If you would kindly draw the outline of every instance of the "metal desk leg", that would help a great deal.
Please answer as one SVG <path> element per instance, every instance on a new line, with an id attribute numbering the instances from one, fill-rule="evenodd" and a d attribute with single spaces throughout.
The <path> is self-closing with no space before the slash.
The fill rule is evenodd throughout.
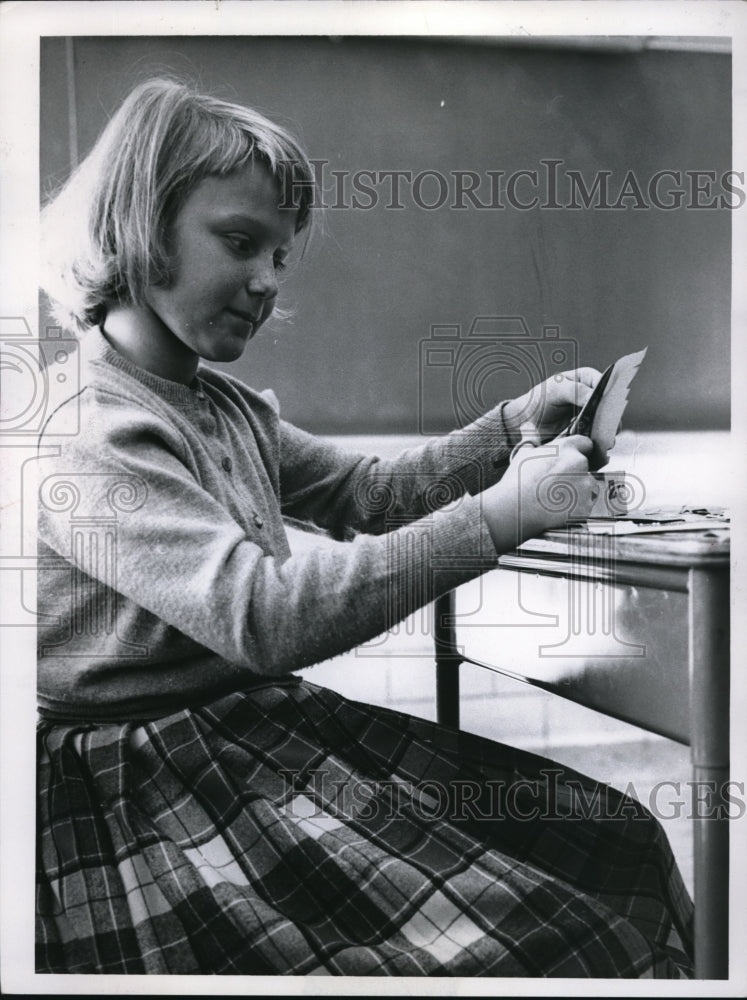
<path id="1" fill-rule="evenodd" d="M 691 755 L 693 767 L 694 846 L 695 962 L 695 974 L 698 979 L 728 979 L 728 826 L 723 793 L 729 774 L 729 579 L 727 571 L 691 569 L 689 577 Z"/>
<path id="2" fill-rule="evenodd" d="M 456 631 L 454 623 L 455 605 L 455 593 L 451 591 L 435 599 L 434 605 L 434 643 L 435 647 L 437 720 L 440 724 L 455 728 L 459 728 L 459 665 L 462 659 L 456 647 Z"/>

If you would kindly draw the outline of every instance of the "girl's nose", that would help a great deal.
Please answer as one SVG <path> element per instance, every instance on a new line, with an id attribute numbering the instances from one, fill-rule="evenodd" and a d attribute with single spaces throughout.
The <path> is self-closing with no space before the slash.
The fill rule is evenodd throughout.
<path id="1" fill-rule="evenodd" d="M 256 259 L 251 263 L 247 277 L 247 289 L 250 295 L 260 296 L 264 298 L 274 298 L 278 292 L 278 282 L 274 262 L 272 258 L 268 260 L 264 259 Z"/>

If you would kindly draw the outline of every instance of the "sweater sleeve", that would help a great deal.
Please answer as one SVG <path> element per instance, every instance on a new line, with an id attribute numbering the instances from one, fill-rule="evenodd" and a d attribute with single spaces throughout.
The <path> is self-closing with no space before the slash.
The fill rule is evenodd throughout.
<path id="1" fill-rule="evenodd" d="M 280 478 L 283 512 L 289 516 L 311 521 L 337 538 L 344 537 L 348 531 L 380 534 L 428 515 L 466 494 L 475 496 L 500 479 L 508 463 L 510 452 L 509 436 L 502 417 L 503 403 L 477 421 L 440 438 L 432 438 L 387 460 L 346 451 L 333 443 L 307 433 L 285 422 L 280 421 Z"/>
<path id="2" fill-rule="evenodd" d="M 100 522 L 111 513 L 113 483 L 127 483 L 126 495 L 118 500 L 113 544 L 117 593 L 228 661 L 265 675 L 279 675 L 327 659 L 373 638 L 433 598 L 495 565 L 497 557 L 481 513 L 479 497 L 462 497 L 449 511 L 433 512 L 380 536 L 360 535 L 352 542 L 339 542 L 285 558 L 268 553 L 259 533 L 254 538 L 201 483 L 179 430 L 160 415 L 123 399 L 109 403 L 105 420 L 92 420 L 67 442 L 57 458 L 45 459 L 39 522 L 39 536 L 54 551 L 102 586 L 112 582 L 100 576 L 107 560 L 92 560 L 85 547 L 76 544 L 75 521 Z M 74 501 L 66 502 L 60 480 L 74 480 Z M 322 504 L 321 490 L 316 489 L 313 503 Z M 298 446 L 302 439 L 294 432 L 293 443 Z M 388 475 L 397 477 L 396 462 Z"/>

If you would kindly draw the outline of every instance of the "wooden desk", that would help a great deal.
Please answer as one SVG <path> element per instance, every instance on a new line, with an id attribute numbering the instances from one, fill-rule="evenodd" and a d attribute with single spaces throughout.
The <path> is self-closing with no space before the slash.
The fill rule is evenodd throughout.
<path id="1" fill-rule="evenodd" d="M 703 531 L 644 535 L 590 535 L 579 530 L 546 536 L 499 560 L 500 568 L 436 601 L 437 706 L 439 722 L 459 726 L 459 663 L 467 662 L 511 676 L 596 710 L 691 746 L 694 790 L 701 795 L 693 816 L 696 977 L 706 979 L 728 978 L 728 821 L 723 793 L 729 774 L 729 531 L 709 532 L 707 523 Z"/>

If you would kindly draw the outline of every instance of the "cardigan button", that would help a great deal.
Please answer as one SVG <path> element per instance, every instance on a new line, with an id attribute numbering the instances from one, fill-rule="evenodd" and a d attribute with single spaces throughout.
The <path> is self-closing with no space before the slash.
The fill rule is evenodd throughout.
<path id="1" fill-rule="evenodd" d="M 230 472 L 232 468 L 232 459 L 228 456 L 224 456 L 221 463 L 223 468 L 226 472 Z"/>
<path id="2" fill-rule="evenodd" d="M 253 515 L 253 520 L 257 528 L 262 528 L 264 523 L 263 519 L 260 516 L 256 511 Z"/>

